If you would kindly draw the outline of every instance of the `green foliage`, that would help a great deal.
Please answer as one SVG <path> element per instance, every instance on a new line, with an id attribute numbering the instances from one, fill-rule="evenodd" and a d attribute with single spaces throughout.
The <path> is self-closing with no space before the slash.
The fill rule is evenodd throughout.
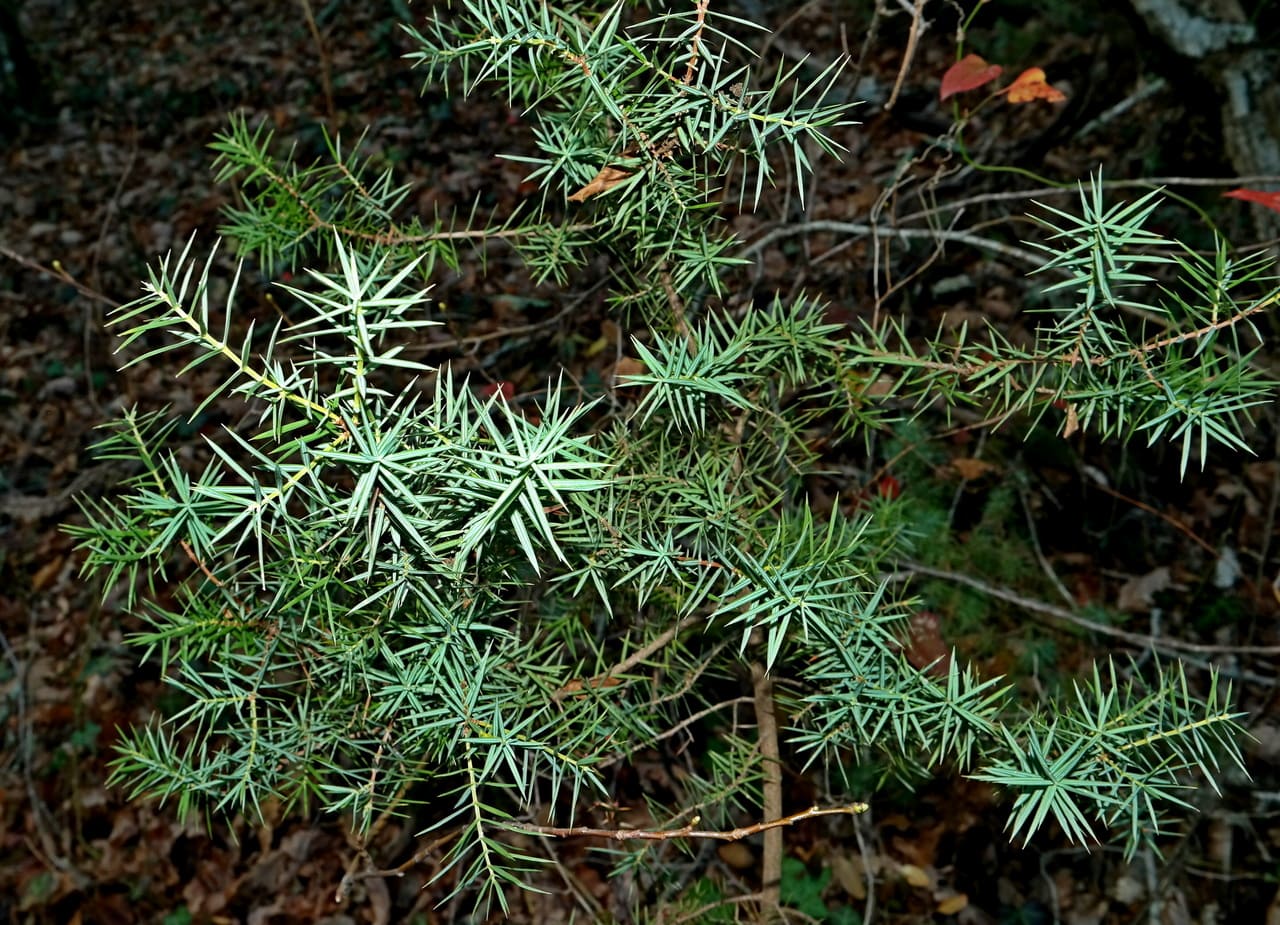
<path id="1" fill-rule="evenodd" d="M 1120 684 L 1113 661 L 1105 678 L 1096 667 L 1090 683 L 1075 686 L 1075 709 L 1032 717 L 1018 739 L 1006 728 L 1010 751 L 973 777 L 1001 785 L 1018 794 L 1008 826 L 1012 836 L 1031 836 L 1047 818 L 1054 818 L 1075 841 L 1086 842 L 1098 840 L 1087 814 L 1107 828 L 1124 827 L 1132 845 L 1158 833 L 1162 807 L 1193 808 L 1178 793 L 1193 789 L 1185 772 L 1198 771 L 1212 786 L 1220 771 L 1219 754 L 1233 754 L 1234 719 L 1220 710 L 1216 676 L 1204 701 L 1191 694 L 1181 667 L 1166 667 L 1150 691 L 1131 680 Z"/>
<path id="2" fill-rule="evenodd" d="M 1067 408 L 1064 428 L 1178 444 L 1185 466 L 1215 444 L 1244 449 L 1248 409 L 1269 397 L 1239 338 L 1275 294 L 1249 299 L 1260 268 L 1221 251 L 1206 261 L 1143 229 L 1157 197 L 1111 206 L 1082 188 L 1080 215 L 1054 210 L 1045 267 L 1063 269 L 1033 345 L 1011 345 L 992 329 L 919 342 L 897 321 L 848 334 L 806 297 L 736 314 L 715 307 L 740 259 L 714 208 L 720 182 L 739 177 L 738 202 L 772 182 L 801 184 L 811 151 L 838 152 L 829 130 L 846 122 L 840 65 L 759 76 L 742 64 L 744 22 L 694 7 L 640 21 L 629 7 L 470 0 L 413 37 L 428 79 L 500 87 L 532 118 L 541 204 L 494 222 L 397 220 L 407 190 L 332 142 L 327 162 L 303 166 L 271 153 L 271 136 L 237 118 L 215 144 L 220 178 L 239 180 L 246 198 L 223 229 L 241 252 L 269 265 L 310 260 L 322 267 L 281 288 L 286 312 L 268 331 L 236 323 L 237 276 L 225 287 L 194 240 L 153 269 L 142 297 L 114 314 L 131 362 L 166 363 L 183 372 L 210 364 L 223 376 L 195 411 L 236 398 L 251 414 L 180 458 L 166 414 L 129 410 L 98 450 L 137 467 L 117 499 L 84 499 L 86 570 L 125 590 L 125 606 L 147 624 L 134 638 L 183 698 L 168 715 L 123 737 L 114 780 L 193 812 L 245 813 L 270 800 L 345 814 L 360 835 L 382 814 L 414 811 L 427 827 L 455 834 L 441 877 L 505 908 L 509 886 L 526 883 L 540 859 L 508 837 L 535 817 L 570 826 L 584 803 L 608 798 L 607 767 L 703 722 L 727 730 L 669 802 L 650 799 L 658 827 L 678 827 L 695 815 L 715 826 L 759 811 L 760 751 L 721 696 L 761 664 L 774 674 L 792 724 L 787 737 L 810 764 L 844 768 L 852 755 L 910 774 L 951 764 L 1013 793 L 1012 835 L 1027 838 L 1051 819 L 1082 842 L 1115 830 L 1130 853 L 1153 838 L 1193 771 L 1212 778 L 1240 757 L 1226 688 L 1195 698 L 1177 666 L 1166 666 L 1147 692 L 1109 665 L 1060 702 L 1029 711 L 1011 700 L 1007 685 L 955 660 L 941 679 L 914 670 L 896 639 L 911 604 L 885 576 L 919 537 L 901 502 L 883 499 L 852 514 L 814 512 L 802 486 L 822 465 L 814 428 L 846 444 L 925 430 L 925 406 L 969 406 L 1026 430 Z M 537 408 L 482 393 L 406 351 L 427 321 L 424 281 L 436 263 L 456 264 L 458 240 L 514 242 L 536 278 L 565 281 L 596 252 L 616 258 L 611 303 L 649 322 L 631 344 L 645 368 L 590 402 L 553 377 Z M 571 209 L 570 197 L 611 164 L 628 177 Z M 1176 267 L 1182 287 L 1151 304 L 1146 270 Z M 1120 312 L 1135 305 L 1160 317 L 1160 329 L 1135 331 Z M 646 851 L 619 862 L 643 868 Z"/>
<path id="3" fill-rule="evenodd" d="M 693 883 L 680 898 L 679 902 L 672 907 L 671 912 L 679 921 L 684 915 L 695 921 L 707 923 L 711 925 L 733 925 L 736 919 L 734 910 L 717 884 L 709 878 L 703 877 Z"/>
<path id="4" fill-rule="evenodd" d="M 847 907 L 831 910 L 823 898 L 832 878 L 830 869 L 825 868 L 815 875 L 809 872 L 805 864 L 796 858 L 789 857 L 782 860 L 781 899 L 783 905 L 795 909 L 813 921 L 834 923 L 838 925 L 860 925 L 862 919 L 860 915 Z"/>

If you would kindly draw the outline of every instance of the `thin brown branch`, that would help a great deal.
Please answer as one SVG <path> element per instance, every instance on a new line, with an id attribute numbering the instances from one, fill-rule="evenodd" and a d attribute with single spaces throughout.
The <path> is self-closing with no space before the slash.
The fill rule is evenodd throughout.
<path id="1" fill-rule="evenodd" d="M 329 55 L 315 19 L 310 0 L 299 0 L 310 33 L 315 44 L 320 64 L 322 88 L 324 97 L 327 120 L 331 126 L 337 126 L 336 111 L 332 89 L 331 66 Z"/>
<path id="2" fill-rule="evenodd" d="M 696 69 L 700 53 L 702 36 L 705 26 L 705 20 L 709 5 L 709 0 L 697 0 L 696 11 L 695 27 L 690 46 L 690 56 L 686 66 L 685 74 L 682 82 L 686 85 L 690 85 L 696 73 Z"/>
<path id="3" fill-rule="evenodd" d="M 1039 539 L 1039 533 L 1034 515 L 1030 504 L 1029 493 L 1024 475 L 1019 474 L 1018 483 L 1019 495 L 1034 553 L 1045 575 L 1068 607 L 1073 606 L 1075 602 L 1045 554 Z"/>
<path id="4" fill-rule="evenodd" d="M 752 698 L 742 696 L 714 704 L 687 717 L 655 737 L 651 741 L 651 745 L 677 735 L 678 733 L 706 717 L 730 707 L 754 702 Z"/>
<path id="5" fill-rule="evenodd" d="M 0 647 L 15 680 L 17 733 L 23 781 L 33 822 L 40 845 L 39 849 L 29 838 L 25 839 L 28 849 L 47 867 L 60 873 L 77 888 L 83 889 L 93 881 L 59 853 L 56 836 L 59 827 L 36 787 L 34 766 L 35 742 L 32 720 L 27 708 L 27 692 L 29 680 L 29 661 L 20 660 L 4 632 L 0 628 Z M 28 645 L 33 637 L 29 626 Z"/>
<path id="6" fill-rule="evenodd" d="M 927 0 L 915 0 L 914 5 L 911 11 L 912 18 L 902 62 L 889 98 L 884 107 L 886 111 L 891 110 L 895 104 L 915 56 L 921 34 L 927 26 L 923 19 L 923 10 Z"/>
<path id="7" fill-rule="evenodd" d="M 352 884 L 360 880 L 379 878 L 402 877 L 411 869 L 427 858 L 432 852 L 456 838 L 463 831 L 461 826 L 434 839 L 418 850 L 411 858 L 394 868 L 380 869 L 369 869 L 362 871 L 356 871 L 350 867 L 342 879 L 335 893 L 335 902 L 342 903 L 346 898 Z"/>
<path id="8" fill-rule="evenodd" d="M 661 841 L 686 838 L 693 839 L 703 838 L 724 841 L 738 841 L 771 830 L 792 825 L 811 818 L 834 815 L 855 815 L 868 811 L 868 803 L 854 803 L 846 806 L 825 808 L 815 806 L 788 816 L 725 831 L 695 829 L 699 818 L 695 816 L 691 823 L 680 828 L 665 830 L 631 829 L 605 829 L 589 827 L 561 827 L 536 825 L 528 823 L 508 823 L 507 829 L 558 838 L 592 837 L 618 841 Z"/>
<path id="9" fill-rule="evenodd" d="M 751 668 L 762 776 L 762 807 L 765 818 L 779 818 L 782 813 L 782 778 L 772 678 L 761 663 L 754 663 Z M 765 832 L 762 859 L 762 887 L 765 915 L 780 905 L 780 890 L 782 871 L 783 843 L 781 828 L 770 828 Z"/>
<path id="10" fill-rule="evenodd" d="M 434 841 L 399 867 L 391 870 L 373 870 L 368 845 L 377 837 L 403 801 L 411 785 L 426 762 L 425 758 L 418 761 L 397 790 L 394 796 L 368 829 L 351 838 L 356 851 L 347 866 L 335 896 L 337 902 L 343 902 L 352 882 L 371 877 L 400 876 L 438 845 L 456 836 L 457 830 Z M 374 766 L 367 788 L 371 801 L 378 774 L 378 767 L 391 736 L 392 726 L 388 724 L 374 758 Z M 367 864 L 365 872 L 356 873 L 361 861 Z"/>
<path id="11" fill-rule="evenodd" d="M 514 337 L 539 331 L 553 326 L 575 309 L 577 305 L 568 305 L 554 315 L 542 320 L 522 325 L 501 328 L 484 334 L 438 341 L 415 345 L 405 351 L 408 356 L 417 356 L 423 353 L 444 351 L 463 348 L 474 348 L 484 343 L 495 340 L 507 340 Z"/>
<path id="12" fill-rule="evenodd" d="M 713 705 L 691 715 L 670 728 L 652 738 L 645 741 L 645 746 L 651 746 L 674 736 L 685 729 L 706 717 L 729 707 L 752 702 L 752 698 L 746 697 L 739 697 Z M 607 768 L 622 761 L 634 753 L 636 748 L 632 747 L 626 752 L 613 755 L 593 765 L 598 770 Z"/>
<path id="13" fill-rule="evenodd" d="M 71 286 L 83 295 L 113 308 L 119 305 L 119 301 L 94 288 L 79 281 L 66 270 L 59 261 L 55 260 L 50 268 L 3 245 L 0 245 L 0 254 L 21 265 L 40 274 L 52 277 Z"/>
<path id="14" fill-rule="evenodd" d="M 1268 646 L 1200 644 L 1128 631 L 1093 621 L 1065 608 L 1023 596 L 1004 588 L 989 584 L 966 575 L 911 562 L 903 563 L 905 573 L 891 577 L 900 579 L 912 574 L 923 575 L 965 586 L 1029 612 L 1041 614 L 1088 631 L 1124 641 L 1142 648 L 1150 648 L 1170 654 L 1195 653 L 1210 655 L 1280 655 L 1280 645 Z"/>
<path id="15" fill-rule="evenodd" d="M 386 232 L 366 232 L 345 227 L 326 220 L 307 199 L 300 190 L 279 173 L 264 166 L 258 171 L 264 180 L 281 188 L 298 207 L 305 213 L 313 231 L 319 230 L 341 234 L 350 239 L 382 246 L 396 246 L 447 240 L 502 239 L 523 237 L 531 233 L 529 229 L 522 228 L 478 229 L 466 229 L 459 231 L 437 231 L 414 235 L 404 233 L 396 223 L 390 223 Z M 598 223 L 586 222 L 568 225 L 559 230 L 569 232 L 593 230 L 598 227 Z"/>
<path id="16" fill-rule="evenodd" d="M 1162 520 L 1170 526 L 1182 533 L 1216 559 L 1220 554 L 1219 550 L 1202 538 L 1186 525 L 1161 511 L 1136 499 L 1130 497 L 1098 481 L 1092 481 L 1093 486 L 1104 493 L 1133 506 Z"/>
<path id="17" fill-rule="evenodd" d="M 697 619 L 677 623 L 670 627 L 645 646 L 613 666 L 602 674 L 580 682 L 578 686 L 571 688 L 567 685 L 552 695 L 552 700 L 558 702 L 571 695 L 588 689 L 605 686 L 609 680 L 629 670 L 639 664 L 670 643 L 678 633 L 699 623 Z"/>
<path id="18" fill-rule="evenodd" d="M 180 540 L 179 544 L 191 562 L 197 567 L 207 580 L 220 590 L 239 613 L 235 613 L 229 608 L 223 609 L 224 625 L 231 625 L 262 631 L 270 638 L 275 636 L 279 631 L 279 625 L 261 617 L 247 617 L 249 609 L 208 567 L 200 558 L 187 540 Z"/>
<path id="19" fill-rule="evenodd" d="M 188 557 L 212 584 L 221 589 L 224 588 L 224 583 L 218 579 L 202 560 L 198 557 L 189 543 L 185 540 L 181 540 L 180 545 Z"/>
<path id="20" fill-rule="evenodd" d="M 1194 330 L 1182 332 L 1136 346 L 1125 352 L 1129 355 L 1135 356 L 1200 338 L 1214 332 L 1232 327 L 1247 318 L 1265 310 L 1280 300 L 1280 291 L 1229 317 Z M 1094 357 L 1091 362 L 1095 365 L 1104 365 L 1112 361 L 1116 357 Z"/>
<path id="21" fill-rule="evenodd" d="M 688 351 L 692 355 L 697 353 L 697 346 L 687 323 L 684 304 L 675 290 L 670 272 L 664 269 L 660 274 L 660 282 L 672 311 L 676 332 L 685 340 Z"/>
<path id="22" fill-rule="evenodd" d="M 899 228 L 871 223 L 857 223 L 822 220 L 814 220 L 780 227 L 745 246 L 739 253 L 744 256 L 749 256 L 760 251 L 776 241 L 788 237 L 819 232 L 827 232 L 857 236 L 873 236 L 877 238 L 924 239 L 938 239 L 972 245 L 978 249 L 990 251 L 1032 267 L 1040 267 L 1044 261 L 1043 256 L 1027 249 L 1008 245 L 964 231 L 944 230 L 925 228 Z"/>

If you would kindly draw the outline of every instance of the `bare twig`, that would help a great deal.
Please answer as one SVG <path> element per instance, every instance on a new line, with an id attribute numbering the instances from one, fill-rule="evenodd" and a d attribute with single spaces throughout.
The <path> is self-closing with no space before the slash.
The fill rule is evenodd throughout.
<path id="1" fill-rule="evenodd" d="M 876 909 L 875 872 L 874 858 L 865 833 L 870 832 L 874 834 L 871 817 L 867 815 L 854 818 L 854 833 L 863 865 L 863 874 L 865 882 L 866 894 L 862 919 L 863 925 L 872 925 Z"/>
<path id="2" fill-rule="evenodd" d="M 569 314 L 577 306 L 569 304 L 554 315 L 539 321 L 517 326 L 505 327 L 485 334 L 449 339 L 414 345 L 405 351 L 410 356 L 463 348 L 473 348 L 490 341 L 510 339 L 517 336 L 536 332 L 553 326 Z"/>
<path id="3" fill-rule="evenodd" d="M 659 830 L 637 829 L 606 829 L 587 827 L 562 827 L 537 825 L 526 823 L 507 823 L 507 829 L 558 838 L 592 837 L 618 841 L 663 841 L 671 839 L 710 839 L 724 841 L 738 841 L 770 830 L 788 826 L 812 818 L 833 815 L 856 815 L 867 811 L 868 805 L 864 803 L 853 803 L 846 806 L 822 808 L 816 806 L 787 816 L 725 831 L 695 829 L 700 817 L 696 817 L 688 824 L 677 829 Z"/>
<path id="4" fill-rule="evenodd" d="M 139 152 L 137 131 L 136 126 L 130 131 L 130 150 L 127 160 L 103 214 L 98 236 L 90 252 L 88 276 L 95 288 L 101 290 L 101 279 L 98 271 L 98 267 L 104 242 L 119 204 L 125 185 L 135 166 Z"/>
<path id="5" fill-rule="evenodd" d="M 678 734 L 683 730 L 705 718 L 727 708 L 753 702 L 752 698 L 742 696 L 714 704 L 689 716 L 644 743 L 649 746 L 655 745 Z M 619 754 L 595 764 L 596 769 L 602 769 L 617 763 L 628 755 Z"/>
<path id="6" fill-rule="evenodd" d="M 1102 482 L 1094 479 L 1089 482 L 1099 490 L 1108 495 L 1135 507 L 1160 519 L 1184 535 L 1216 559 L 1220 554 L 1216 548 L 1197 534 L 1189 527 L 1171 516 L 1151 506 L 1111 488 Z"/>
<path id="7" fill-rule="evenodd" d="M 553 701 L 558 702 L 568 696 L 596 687 L 604 686 L 608 680 L 635 667 L 671 642 L 678 633 L 697 624 L 699 620 L 688 620 L 670 627 L 649 643 L 603 673 L 595 677 L 581 682 L 579 686 L 571 688 L 567 686 L 555 692 L 552 697 Z"/>
<path id="8" fill-rule="evenodd" d="M 355 871 L 354 864 L 349 866 L 335 894 L 335 902 L 343 903 L 352 884 L 365 879 L 401 877 L 428 857 L 434 851 L 456 838 L 463 831 L 460 827 L 435 838 L 417 851 L 410 859 L 396 867 L 384 869 L 369 869 L 362 871 Z"/>
<path id="9" fill-rule="evenodd" d="M 588 921 L 607 921 L 604 907 L 576 874 L 567 867 L 557 854 L 554 845 L 544 840 L 539 840 L 538 845 L 548 859 L 550 865 L 557 871 L 566 887 L 572 895 L 577 905 L 584 913 Z"/>
<path id="10" fill-rule="evenodd" d="M 321 69 L 322 88 L 325 100 L 326 115 L 330 125 L 336 127 L 336 110 L 332 91 L 331 68 L 329 56 L 315 19 L 310 0 L 299 0 L 309 30 L 316 47 Z"/>
<path id="11" fill-rule="evenodd" d="M 695 27 L 690 46 L 690 55 L 682 82 L 686 85 L 691 84 L 695 75 L 700 52 L 702 35 L 705 25 L 706 14 L 709 6 L 709 0 L 697 0 L 696 11 Z"/>
<path id="12" fill-rule="evenodd" d="M 966 244 L 1004 256 L 1030 266 L 1039 267 L 1045 262 L 1043 256 L 1032 251 L 1005 244 L 965 231 L 942 230 L 923 228 L 897 228 L 881 225 L 821 220 L 817 220 L 780 227 L 745 246 L 739 254 L 747 256 L 757 253 L 776 241 L 784 238 L 821 232 L 827 232 L 857 236 L 873 236 L 877 238 L 924 239 L 951 241 Z"/>
<path id="13" fill-rule="evenodd" d="M 923 19 L 923 10 L 927 0 L 915 0 L 914 5 L 910 10 L 912 19 L 902 62 L 889 98 L 884 107 L 885 110 L 891 110 L 895 104 L 906 76 L 909 71 L 915 55 L 920 36 L 927 27 L 927 23 Z"/>
<path id="14" fill-rule="evenodd" d="M 60 262 L 55 260 L 51 267 L 47 267 L 7 247 L 0 245 L 0 254 L 27 268 L 43 275 L 52 277 L 71 286 L 83 295 L 101 303 L 109 305 L 113 308 L 120 304 L 119 301 L 92 287 L 81 282 L 74 277 L 64 268 Z"/>
<path id="15" fill-rule="evenodd" d="M 1068 607 L 1074 606 L 1075 601 L 1064 585 L 1046 556 L 1039 540 L 1038 531 L 1031 507 L 1028 488 L 1025 477 L 1019 472 L 1018 481 L 1019 494 L 1035 556 L 1045 574 Z"/>
<path id="16" fill-rule="evenodd" d="M 1079 141 L 1093 132 L 1125 114 L 1134 107 L 1150 97 L 1162 92 L 1168 87 L 1168 81 L 1162 77 L 1157 77 L 1138 88 L 1138 89 L 1088 122 L 1073 134 L 1073 140 Z"/>
<path id="17" fill-rule="evenodd" d="M 32 724 L 27 709 L 27 664 L 18 658 L 5 633 L 0 629 L 0 646 L 14 676 L 19 750 L 23 780 L 35 830 L 40 843 L 40 851 L 27 839 L 28 846 L 48 866 L 62 873 L 78 888 L 85 888 L 92 880 L 60 854 L 54 833 L 57 826 L 47 806 L 35 788 L 33 759 L 35 744 Z"/>
<path id="18" fill-rule="evenodd" d="M 676 332 L 684 339 L 688 350 L 691 355 L 697 355 L 697 346 L 687 323 L 684 303 L 675 290 L 670 272 L 664 268 L 660 274 L 660 281 L 673 315 Z"/>
<path id="19" fill-rule="evenodd" d="M 1019 595 L 1007 589 L 990 584 L 966 575 L 907 561 L 903 566 L 906 571 L 889 577 L 895 580 L 903 580 L 913 574 L 923 575 L 965 586 L 1033 613 L 1042 614 L 1085 630 L 1118 639 L 1144 648 L 1148 647 L 1174 654 L 1187 652 L 1211 655 L 1245 654 L 1254 655 L 1280 655 L 1280 646 L 1220 645 L 1194 643 L 1173 639 L 1157 638 L 1151 635 L 1127 631 L 1090 620 L 1068 609 Z"/>
<path id="20" fill-rule="evenodd" d="M 762 774 L 763 811 L 765 818 L 779 818 L 782 813 L 782 779 L 772 678 L 761 663 L 754 663 L 751 669 Z M 762 861 L 762 888 L 766 917 L 780 905 L 780 891 L 783 845 L 781 828 L 771 828 L 765 832 Z"/>

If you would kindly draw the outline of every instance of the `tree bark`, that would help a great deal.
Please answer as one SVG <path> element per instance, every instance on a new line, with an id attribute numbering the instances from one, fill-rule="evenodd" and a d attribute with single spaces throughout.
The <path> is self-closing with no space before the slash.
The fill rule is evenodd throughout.
<path id="1" fill-rule="evenodd" d="M 1193 62 L 1199 77 L 1214 86 L 1222 101 L 1220 113 L 1223 149 L 1237 174 L 1243 176 L 1280 175 L 1280 89 L 1275 76 L 1280 70 L 1280 50 L 1262 47 L 1238 0 L 1130 0 L 1130 4 L 1154 36 L 1176 54 Z M 1280 216 L 1269 220 L 1271 230 L 1280 224 Z"/>

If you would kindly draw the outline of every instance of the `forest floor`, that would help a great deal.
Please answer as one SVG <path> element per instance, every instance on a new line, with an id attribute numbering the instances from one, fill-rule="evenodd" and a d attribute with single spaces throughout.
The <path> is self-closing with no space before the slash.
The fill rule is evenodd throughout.
<path id="1" fill-rule="evenodd" d="M 529 124 L 492 94 L 444 97 L 401 59 L 412 46 L 396 22 L 423 15 L 420 4 L 315 4 L 323 58 L 298 4 L 237 0 L 184 4 L 139 0 L 104 3 L 27 0 L 23 22 L 54 98 L 55 112 L 0 138 L 0 689 L 0 920 L 17 923 L 362 923 L 466 921 L 464 903 L 443 903 L 449 882 L 428 885 L 440 858 L 429 853 L 398 878 L 365 878 L 339 903 L 333 897 L 355 855 L 340 817 L 286 815 L 268 805 L 265 821 L 177 819 L 173 809 L 105 785 L 119 728 L 147 722 L 166 693 L 160 677 L 124 639 L 139 626 L 114 595 L 79 579 L 80 556 L 59 524 L 77 521 L 76 494 L 109 492 L 116 474 L 89 454 L 98 426 L 132 404 L 190 412 L 210 381 L 145 364 L 121 372 L 106 314 L 137 295 L 147 264 L 194 233 L 211 242 L 237 191 L 214 182 L 208 145 L 233 111 L 267 125 L 304 160 L 324 154 L 322 124 L 396 172 L 419 215 L 471 207 L 506 216 L 528 193 L 525 166 L 498 155 L 530 151 Z M 1252 739 L 1245 748 L 1251 779 L 1227 772 L 1221 796 L 1206 788 L 1188 794 L 1200 814 L 1169 826 L 1162 859 L 1074 847 L 1050 831 L 1025 848 L 1004 842 L 1005 807 L 987 787 L 950 775 L 914 791 L 879 795 L 861 826 L 789 829 L 788 895 L 816 921 L 894 923 L 951 920 L 975 923 L 1280 922 L 1280 707 L 1277 703 L 1280 545 L 1275 538 L 1280 479 L 1275 408 L 1259 413 L 1250 457 L 1221 455 L 1179 481 L 1174 453 L 962 430 L 943 442 L 928 477 L 952 485 L 957 571 L 1027 601 L 1083 609 L 1095 605 L 1123 615 L 1125 631 L 1217 647 L 1188 665 L 1197 684 L 1211 660 L 1231 678 Z M 965 130 L 975 160 L 1024 172 L 968 170 L 931 143 L 949 131 L 951 108 L 938 102 L 939 78 L 955 57 L 955 26 L 941 10 L 904 69 L 910 17 L 897 12 L 864 44 L 873 4 L 845 0 L 766 12 L 768 61 L 830 60 L 845 50 L 862 62 L 853 96 L 870 100 L 837 138 L 848 149 L 842 160 L 821 159 L 805 201 L 783 196 L 731 219 L 757 258 L 738 300 L 807 293 L 823 298 L 834 321 L 892 311 L 923 332 L 992 322 L 1013 339 L 1027 333 L 1024 309 L 1037 287 L 1023 258 L 1035 199 L 1070 208 L 1072 194 L 1035 179 L 1165 180 L 1241 247 L 1260 244 L 1249 205 L 1219 195 L 1239 184 L 1219 149 L 1216 100 L 1159 83 L 1171 64 L 1146 47 L 1130 19 L 1088 4 L 994 4 L 976 20 L 968 45 L 1013 73 L 1038 64 L 1067 95 L 1067 103 L 991 107 Z M 577 375 L 609 362 L 618 327 L 599 303 L 562 313 L 564 293 L 534 286 L 498 246 L 435 280 L 458 370 L 521 385 L 544 377 L 546 355 L 572 356 Z M 927 644 L 947 647 L 1034 692 L 1050 672 L 1060 681 L 1113 652 L 1144 656 L 1106 633 L 1080 633 L 1046 620 L 1044 611 L 958 587 L 943 574 L 924 584 Z M 589 921 L 614 888 L 584 844 L 563 843 L 541 894 L 515 899 L 512 921 Z M 953 234 L 882 240 L 818 222 L 929 229 L 937 204 L 973 199 Z M 705 853 L 709 874 L 750 890 L 756 862 L 749 850 Z M 411 823 L 394 823 L 378 843 L 387 869 L 409 861 L 420 847 Z M 1160 230 L 1204 243 L 1202 215 L 1175 206 Z M 1002 573 L 995 561 L 1011 548 L 1036 549 L 1030 578 Z M 911 474 L 860 464 L 879 490 L 912 491 Z M 260 277 L 245 298 L 270 314 Z M 883 105 L 903 77 L 893 112 Z"/>

